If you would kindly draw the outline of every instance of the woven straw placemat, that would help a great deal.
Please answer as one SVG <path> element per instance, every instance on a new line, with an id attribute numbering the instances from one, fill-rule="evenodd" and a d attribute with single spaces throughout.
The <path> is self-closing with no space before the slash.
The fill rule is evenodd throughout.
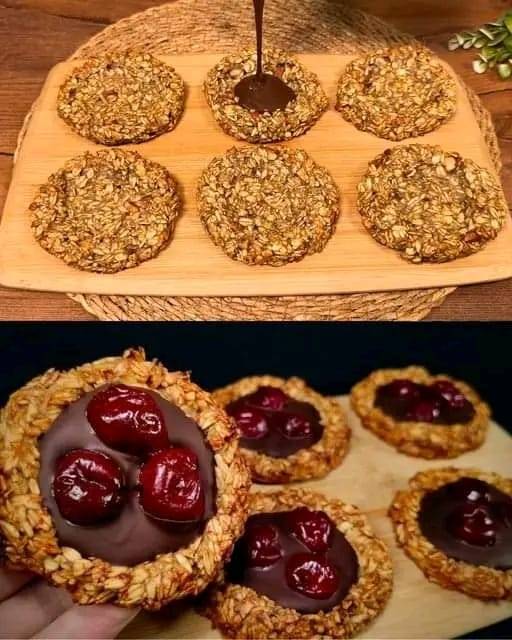
<path id="1" fill-rule="evenodd" d="M 340 295 L 262 297 L 183 297 L 111 296 L 68 294 L 88 311 L 102 320 L 420 320 L 443 301 L 455 288 L 441 288 L 393 292 Z M 235 51 L 245 45 L 252 45 L 254 38 L 252 3 L 248 0 L 177 0 L 134 15 L 110 26 L 92 38 L 75 53 L 73 57 L 84 57 L 137 46 L 153 53 L 182 54 L 208 52 L 221 53 Z M 265 14 L 265 42 L 293 52 L 363 53 L 380 46 L 411 42 L 413 37 L 398 31 L 381 20 L 348 6 L 339 0 L 267 0 Z M 466 87 L 472 106 L 497 170 L 501 169 L 499 148 L 490 115 L 474 92 Z"/>

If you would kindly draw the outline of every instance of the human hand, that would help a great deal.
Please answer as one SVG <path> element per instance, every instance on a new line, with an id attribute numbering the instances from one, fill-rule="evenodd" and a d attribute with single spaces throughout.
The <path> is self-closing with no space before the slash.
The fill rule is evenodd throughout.
<path id="1" fill-rule="evenodd" d="M 0 638 L 21 639 L 34 637 L 44 639 L 55 638 L 78 639 L 113 639 L 138 613 L 138 609 L 129 609 L 107 604 L 83 606 L 75 605 L 66 591 L 52 587 L 32 574 L 25 572 L 14 572 L 0 568 Z"/>

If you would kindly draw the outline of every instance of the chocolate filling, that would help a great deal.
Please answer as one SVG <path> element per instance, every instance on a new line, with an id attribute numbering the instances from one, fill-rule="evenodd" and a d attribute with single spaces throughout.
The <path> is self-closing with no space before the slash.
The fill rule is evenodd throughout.
<path id="1" fill-rule="evenodd" d="M 476 492 L 469 498 L 464 496 L 464 487 L 471 479 L 463 478 L 457 481 L 443 486 L 438 489 L 425 494 L 421 502 L 418 520 L 422 533 L 434 546 L 450 557 L 477 566 L 484 566 L 503 570 L 512 569 L 512 497 L 487 483 L 479 482 L 485 489 L 485 498 L 477 499 Z M 490 537 L 488 545 L 471 543 L 454 535 L 453 526 L 454 518 L 461 509 L 466 509 L 469 514 L 480 505 L 483 505 L 484 513 L 488 515 L 488 519 L 482 526 L 483 518 L 467 520 L 466 526 L 477 534 L 488 533 Z"/>
<path id="2" fill-rule="evenodd" d="M 191 448 L 198 456 L 201 480 L 205 496 L 204 519 L 198 523 L 165 523 L 148 517 L 139 505 L 137 485 L 139 470 L 142 459 L 107 447 L 97 436 L 87 420 L 86 411 L 89 401 L 95 392 L 88 393 L 64 409 L 51 427 L 39 440 L 40 464 L 39 483 L 44 504 L 51 514 L 60 545 L 72 547 L 86 557 L 93 556 L 115 564 L 130 566 L 153 559 L 156 555 L 175 551 L 190 544 L 203 531 L 206 521 L 215 514 L 216 490 L 213 453 L 204 438 L 201 429 L 176 406 L 171 404 L 156 392 L 147 390 L 155 400 L 163 415 L 171 444 Z M 101 451 L 111 456 L 119 464 L 125 475 L 126 489 L 124 506 L 118 518 L 108 522 L 86 527 L 74 525 L 61 516 L 52 493 L 52 486 L 56 463 L 59 457 L 70 450 L 79 448 Z"/>
<path id="3" fill-rule="evenodd" d="M 231 582 L 249 587 L 258 593 L 266 596 L 284 607 L 294 609 L 302 613 L 313 613 L 330 610 L 341 602 L 358 579 L 359 565 L 356 553 L 344 535 L 335 527 L 329 547 L 323 555 L 337 567 L 340 577 L 339 587 L 329 598 L 323 599 L 310 598 L 289 587 L 286 578 L 286 562 L 293 555 L 299 553 L 310 553 L 310 550 L 291 533 L 287 525 L 287 512 L 253 514 L 246 523 L 246 531 L 253 525 L 272 525 L 277 529 L 282 552 L 282 557 L 269 567 L 251 567 L 246 564 L 247 553 L 245 536 L 238 541 L 235 547 L 231 561 L 227 568 L 228 576 Z"/>

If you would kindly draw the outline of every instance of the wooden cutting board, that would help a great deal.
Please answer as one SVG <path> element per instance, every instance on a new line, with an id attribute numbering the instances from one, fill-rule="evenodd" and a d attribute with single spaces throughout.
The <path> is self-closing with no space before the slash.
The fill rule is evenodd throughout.
<path id="1" fill-rule="evenodd" d="M 404 262 L 395 252 L 376 243 L 363 228 L 356 207 L 356 188 L 370 161 L 393 143 L 359 131 L 345 121 L 333 108 L 337 81 L 352 56 L 330 55 L 303 55 L 299 57 L 306 66 L 317 73 L 330 100 L 330 108 L 307 134 L 285 144 L 306 149 L 316 161 L 330 170 L 342 193 L 342 216 L 335 234 L 323 252 L 297 263 L 278 268 L 249 266 L 231 260 L 210 241 L 198 218 L 194 193 L 198 178 L 211 159 L 239 143 L 222 132 L 212 117 L 202 92 L 202 83 L 207 72 L 219 59 L 220 55 L 162 56 L 176 68 L 189 87 L 184 116 L 174 131 L 145 144 L 129 146 L 147 157 L 165 165 L 181 184 L 185 201 L 184 210 L 171 245 L 157 257 L 135 268 L 114 275 L 101 275 L 75 270 L 44 251 L 32 237 L 27 210 L 39 186 L 68 159 L 85 151 L 99 148 L 71 131 L 56 114 L 56 98 L 59 87 L 76 62 L 59 64 L 50 72 L 32 116 L 16 163 L 0 229 L 0 283 L 4 286 L 52 291 L 136 295 L 193 295 L 229 296 L 341 293 L 446 286 L 503 279 L 512 276 L 512 223 L 509 219 L 498 238 L 476 255 L 439 265 L 414 265 Z M 447 150 L 454 150 L 488 168 L 492 168 L 488 151 L 464 90 L 458 82 L 458 110 L 454 119 L 434 132 L 419 139 L 423 143 L 439 144 Z"/>
<path id="2" fill-rule="evenodd" d="M 385 516 L 396 490 L 406 488 L 409 477 L 421 470 L 445 466 L 474 467 L 510 476 L 512 455 L 512 437 L 496 424 L 492 424 L 487 440 L 479 450 L 468 453 L 453 461 L 425 461 L 400 454 L 361 426 L 359 419 L 349 409 L 348 398 L 344 397 L 339 399 L 346 411 L 352 431 L 351 449 L 342 465 L 323 480 L 301 483 L 305 487 L 357 505 L 366 513 L 376 533 L 385 540 L 390 549 L 394 566 L 395 581 L 393 595 L 384 612 L 360 637 L 386 639 L 415 639 L 448 638 L 470 632 L 512 616 L 512 602 L 485 603 L 456 592 L 443 589 L 427 581 L 415 564 L 396 546 L 390 520 Z M 142 613 L 119 637 L 128 638 L 211 639 L 222 637 L 212 629 L 208 620 L 198 615 L 190 608 L 171 607 L 168 611 L 155 614 Z M 257 490 L 273 490 L 260 485 Z"/>

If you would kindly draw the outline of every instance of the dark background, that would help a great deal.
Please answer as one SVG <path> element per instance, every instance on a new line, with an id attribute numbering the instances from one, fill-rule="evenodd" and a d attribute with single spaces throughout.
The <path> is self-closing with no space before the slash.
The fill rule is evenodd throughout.
<path id="1" fill-rule="evenodd" d="M 206 389 L 212 389 L 246 375 L 268 373 L 284 376 L 297 375 L 306 379 L 313 387 L 326 394 L 345 394 L 353 384 L 376 368 L 422 364 L 435 373 L 447 373 L 471 383 L 491 405 L 496 421 L 512 432 L 511 393 L 512 367 L 512 323 L 407 324 L 305 323 L 154 323 L 1 323 L 0 328 L 0 348 L 2 372 L 0 376 L 0 403 L 4 403 L 10 393 L 36 375 L 51 367 L 65 369 L 103 356 L 120 354 L 127 347 L 143 346 L 149 358 L 158 358 L 170 369 L 190 370 L 194 380 Z M 512 638 L 512 624 L 510 620 L 465 637 L 478 638 Z"/>

